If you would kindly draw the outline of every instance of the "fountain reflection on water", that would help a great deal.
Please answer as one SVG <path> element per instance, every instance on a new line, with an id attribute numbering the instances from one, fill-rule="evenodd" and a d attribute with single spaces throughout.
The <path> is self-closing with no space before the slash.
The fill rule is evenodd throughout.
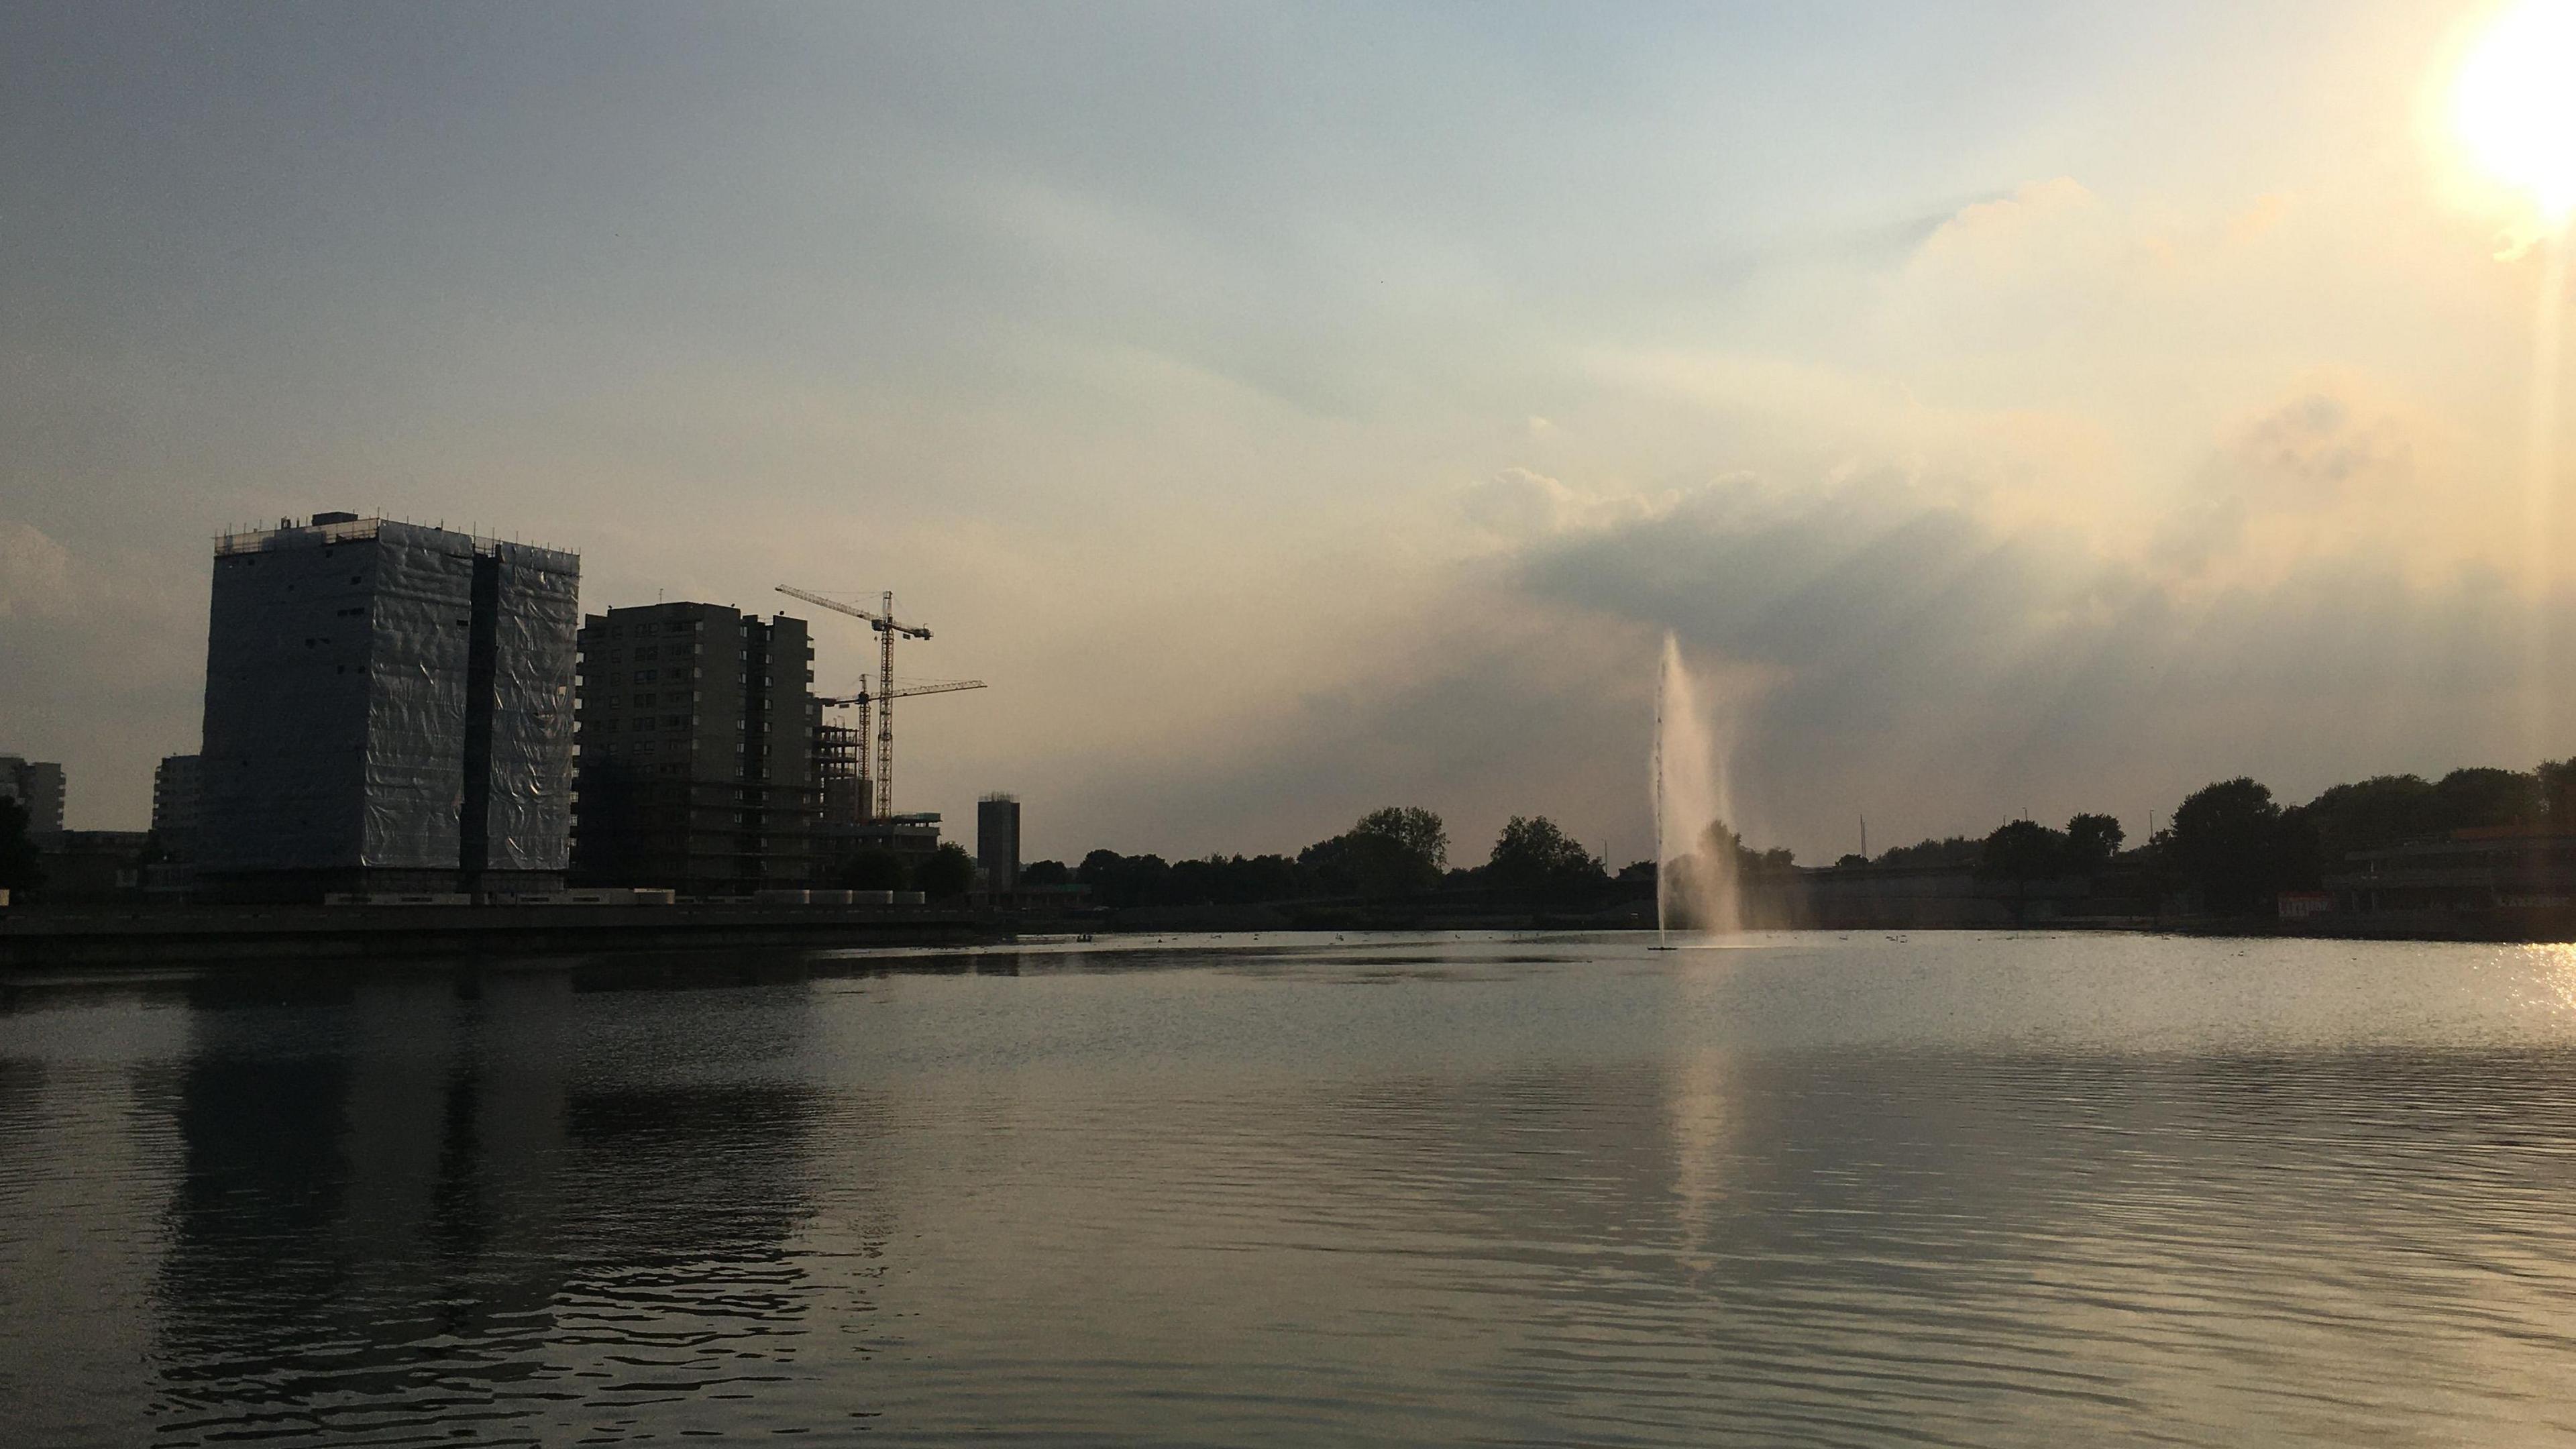
<path id="1" fill-rule="evenodd" d="M 1659 940 L 1678 928 L 1732 936 L 1743 928 L 1737 839 L 1726 823 L 1731 813 L 1723 740 L 1696 682 L 1683 660 L 1675 637 L 1668 631 L 1663 644 L 1650 778 L 1657 837 L 1657 905 Z"/>

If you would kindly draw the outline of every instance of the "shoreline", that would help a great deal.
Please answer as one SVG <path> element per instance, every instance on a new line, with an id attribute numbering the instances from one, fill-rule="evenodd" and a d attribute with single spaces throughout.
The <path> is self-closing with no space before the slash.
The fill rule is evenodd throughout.
<path id="1" fill-rule="evenodd" d="M 1218 908 L 1113 912 L 1096 919 L 1009 916 L 959 907 L 708 903 L 657 905 L 329 906 L 216 906 L 109 909 L 20 909 L 0 914 L 0 974 L 70 968 L 117 968 L 350 958 L 495 957 L 709 948 L 941 947 L 1005 943 L 1022 936 L 1083 932 L 1107 937 L 1326 931 L 1652 932 L 1655 926 L 1627 912 L 1483 912 L 1455 914 L 1357 909 Z M 2294 939 L 2530 944 L 2576 941 L 2576 917 L 2556 911 L 2286 921 L 2086 918 L 2000 923 L 1849 921 L 1754 927 L 1801 933 L 2017 931 Z"/>
<path id="2" fill-rule="evenodd" d="M 963 945 L 997 938 L 992 916 L 942 907 L 719 904 L 662 905 L 252 906 L 125 909 L 19 909 L 0 914 L 0 973 L 70 967 L 158 966 L 359 956 L 385 958 L 666 950 L 677 947 L 790 947 L 830 945 Z"/>

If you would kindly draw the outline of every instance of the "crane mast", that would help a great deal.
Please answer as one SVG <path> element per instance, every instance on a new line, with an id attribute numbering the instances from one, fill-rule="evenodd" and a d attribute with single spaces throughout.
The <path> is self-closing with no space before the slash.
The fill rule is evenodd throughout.
<path id="1" fill-rule="evenodd" d="M 896 696 L 893 680 L 893 648 L 897 636 L 926 640 L 932 637 L 930 628 L 902 623 L 894 617 L 894 597 L 891 589 L 881 592 L 881 610 L 872 611 L 817 593 L 783 585 L 775 591 L 867 622 L 880 638 L 879 687 L 875 697 L 876 739 L 874 815 L 879 819 L 892 816 L 892 760 L 891 699 Z M 861 724 L 862 748 L 865 740 L 865 718 Z"/>
<path id="2" fill-rule="evenodd" d="M 893 741 L 891 718 L 893 682 L 893 649 L 896 633 L 893 623 L 894 596 L 891 590 L 882 592 L 882 614 L 871 622 L 880 639 L 879 689 L 877 707 L 876 770 L 874 816 L 878 819 L 890 819 L 892 815 L 892 763 Z M 929 637 L 925 629 L 921 637 Z"/>
<path id="3" fill-rule="evenodd" d="M 816 703 L 828 707 L 851 707 L 857 710 L 856 738 L 860 741 L 860 780 L 862 792 L 859 808 L 863 818 L 879 818 L 891 812 L 873 803 L 872 768 L 867 753 L 872 709 L 881 709 L 883 700 L 987 688 L 986 682 L 979 680 L 940 681 L 883 687 L 872 693 L 864 678 L 855 694 L 837 697 L 818 697 Z"/>

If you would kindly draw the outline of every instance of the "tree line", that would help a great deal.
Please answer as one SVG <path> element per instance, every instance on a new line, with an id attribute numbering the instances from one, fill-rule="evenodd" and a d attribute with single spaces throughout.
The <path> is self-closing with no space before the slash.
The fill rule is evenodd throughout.
<path id="1" fill-rule="evenodd" d="M 2282 892 L 2314 890 L 2352 855 L 2463 830 L 2506 829 L 2576 833 L 2576 760 L 2545 762 L 2531 772 L 2489 767 L 2462 768 L 2431 781 L 2414 774 L 2381 775 L 2330 787 L 2305 804 L 2283 805 L 2266 786 L 2248 776 L 2215 782 L 2189 794 L 2147 843 L 2128 851 L 2116 818 L 2080 813 L 2062 831 L 2021 819 L 2001 826 L 1983 838 L 1949 837 L 1891 849 L 1873 859 L 1844 855 L 1839 866 L 1964 868 L 2024 890 L 2033 881 L 2091 876 L 2117 865 L 2139 871 L 2146 886 L 2160 894 L 2188 892 L 2211 914 L 2268 915 Z"/>
<path id="2" fill-rule="evenodd" d="M 2376 776 L 2331 787 L 2304 805 L 2282 806 L 2268 788 L 2248 776 L 2210 784 L 2185 799 L 2150 845 L 2167 880 L 2196 890 L 2207 908 L 2221 914 L 2266 914 L 2281 891 L 2314 890 L 2353 854 L 2464 830 L 2493 829 L 2576 832 L 2576 760 L 2548 761 L 2529 772 L 2482 766 L 2455 770 L 2433 782 L 2412 774 Z"/>
<path id="3" fill-rule="evenodd" d="M 1381 899 L 1450 890 L 1496 889 L 1535 894 L 1573 894 L 1653 872 L 1644 861 L 1613 876 L 1607 865 L 1545 816 L 1515 816 L 1503 827 L 1482 865 L 1452 866 L 1450 836 L 1440 815 L 1422 807 L 1390 806 L 1366 813 L 1348 830 L 1305 847 L 1296 854 L 1218 855 L 1169 862 L 1157 854 L 1129 856 L 1105 849 L 1091 851 L 1074 867 L 1052 860 L 1032 862 L 1021 870 L 1021 882 L 1031 885 L 1083 884 L 1098 904 L 1119 908 L 1166 905 L 1232 905 L 1347 897 Z"/>

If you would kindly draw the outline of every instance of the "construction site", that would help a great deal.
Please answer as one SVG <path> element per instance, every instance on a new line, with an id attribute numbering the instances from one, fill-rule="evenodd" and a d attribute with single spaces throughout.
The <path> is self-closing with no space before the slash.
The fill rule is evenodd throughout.
<path id="1" fill-rule="evenodd" d="M 940 813 L 898 807 L 895 703 L 984 690 L 984 680 L 900 677 L 896 656 L 933 637 L 926 622 L 899 617 L 891 590 L 854 599 L 783 585 L 776 591 L 819 610 L 814 620 L 684 600 L 580 613 L 576 555 L 342 511 L 221 536 L 213 549 L 203 727 L 196 752 L 167 757 L 156 777 L 154 832 L 79 833 L 101 868 L 74 870 L 64 850 L 46 858 L 47 879 L 0 912 L 0 964 L 444 949 L 553 949 L 612 941 L 783 944 L 826 936 L 933 941 L 981 934 L 1016 905 L 1017 805 L 980 804 L 975 854 L 943 843 Z M 29 820 L 59 838 L 60 773 L 26 765 L 1 793 L 38 800 Z M 832 692 L 816 688 L 817 632 L 843 662 Z"/>
<path id="2" fill-rule="evenodd" d="M 895 675 L 897 644 L 930 639 L 929 627 L 897 618 L 891 591 L 879 593 L 874 608 L 782 584 L 777 592 L 866 625 L 876 638 L 875 672 L 841 695 L 816 692 L 815 647 L 808 622 L 783 613 L 765 620 L 722 605 L 677 601 L 617 609 L 585 618 L 580 634 L 579 721 L 570 879 L 579 888 L 659 888 L 697 899 L 897 903 L 922 893 L 926 868 L 941 844 L 937 812 L 900 812 L 895 804 L 895 700 L 984 689 L 981 680 L 912 681 Z"/>

